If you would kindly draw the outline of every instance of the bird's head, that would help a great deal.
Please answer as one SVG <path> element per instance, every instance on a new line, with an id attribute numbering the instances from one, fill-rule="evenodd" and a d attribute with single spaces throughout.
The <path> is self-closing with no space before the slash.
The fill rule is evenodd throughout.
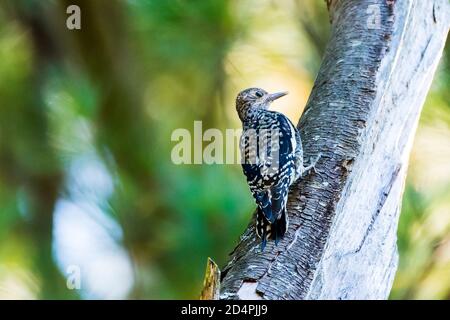
<path id="1" fill-rule="evenodd" d="M 241 120 L 244 121 L 250 117 L 254 114 L 259 110 L 264 109 L 268 109 L 271 102 L 286 95 L 288 92 L 282 92 L 274 93 L 270 94 L 264 90 L 259 88 L 249 88 L 242 91 L 237 95 L 236 102 L 236 109 Z"/>

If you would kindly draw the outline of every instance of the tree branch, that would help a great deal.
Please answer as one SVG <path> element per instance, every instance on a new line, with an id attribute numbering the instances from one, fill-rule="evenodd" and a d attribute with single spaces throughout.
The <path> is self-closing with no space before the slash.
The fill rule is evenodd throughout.
<path id="1" fill-rule="evenodd" d="M 277 246 L 271 241 L 263 253 L 259 252 L 259 242 L 254 231 L 254 219 L 241 237 L 240 242 L 231 255 L 230 261 L 222 271 L 221 299 L 366 299 L 384 299 L 388 297 L 397 266 L 396 232 L 401 200 L 411 146 L 422 106 L 430 85 L 445 43 L 450 21 L 450 8 L 447 0 L 351 1 L 327 0 L 332 24 L 332 34 L 318 76 L 299 126 L 304 144 L 305 156 L 312 157 L 321 152 L 322 156 L 317 166 L 317 173 L 313 173 L 292 187 L 288 204 L 290 224 L 287 234 Z"/>

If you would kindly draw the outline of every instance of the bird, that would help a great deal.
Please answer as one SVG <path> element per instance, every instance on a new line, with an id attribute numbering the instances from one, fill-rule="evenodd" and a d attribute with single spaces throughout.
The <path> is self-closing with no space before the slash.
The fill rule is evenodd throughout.
<path id="1" fill-rule="evenodd" d="M 260 88 L 248 88 L 238 94 L 236 100 L 236 110 L 243 128 L 239 143 L 242 169 L 253 197 L 257 205 L 256 220 L 256 234 L 261 240 L 261 252 L 265 248 L 268 240 L 274 240 L 276 245 L 282 239 L 288 228 L 289 219 L 286 208 L 290 186 L 302 176 L 314 168 L 321 155 L 311 160 L 310 165 L 304 167 L 303 151 L 300 133 L 287 116 L 279 112 L 268 110 L 272 102 L 288 94 L 287 92 L 270 93 Z"/>

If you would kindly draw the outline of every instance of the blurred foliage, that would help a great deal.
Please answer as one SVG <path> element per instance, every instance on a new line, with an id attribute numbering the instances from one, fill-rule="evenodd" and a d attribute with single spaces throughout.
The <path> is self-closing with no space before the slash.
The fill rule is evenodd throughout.
<path id="1" fill-rule="evenodd" d="M 295 121 L 307 99 L 327 41 L 329 31 L 326 4 L 316 1 L 244 1 L 157 1 L 151 0 L 107 1 L 3 0 L 0 7 L 0 298 L 195 298 L 199 296 L 206 258 L 211 255 L 222 266 L 248 222 L 254 206 L 239 165 L 174 165 L 171 161 L 171 133 L 178 128 L 193 129 L 194 120 L 203 120 L 203 128 L 239 128 L 232 101 L 236 92 L 245 87 L 260 85 L 270 90 L 287 89 L 293 94 L 279 105 Z M 400 265 L 391 298 L 450 298 L 450 173 L 448 168 L 450 119 L 450 62 L 446 53 L 426 103 L 412 156 L 399 227 Z M 82 30 L 68 30 L 65 26 L 67 5 L 77 3 L 82 9 Z M 82 290 L 68 290 L 66 286 L 67 267 L 71 265 L 81 266 Z"/>

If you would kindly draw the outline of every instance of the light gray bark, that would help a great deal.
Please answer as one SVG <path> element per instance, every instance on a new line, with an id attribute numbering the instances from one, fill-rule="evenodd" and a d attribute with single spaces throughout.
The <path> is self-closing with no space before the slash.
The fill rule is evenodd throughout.
<path id="1" fill-rule="evenodd" d="M 242 236 L 227 265 L 222 271 L 221 299 L 384 299 L 388 297 L 396 271 L 398 258 L 396 243 L 397 224 L 410 151 L 421 109 L 443 50 L 450 23 L 450 6 L 448 0 L 371 0 L 328 0 L 332 33 L 319 74 L 304 113 L 299 122 L 306 158 L 322 153 L 316 171 L 291 188 L 288 206 L 290 225 L 285 238 L 276 246 L 271 241 L 263 253 L 259 252 L 259 242 L 255 234 L 253 220 Z"/>

